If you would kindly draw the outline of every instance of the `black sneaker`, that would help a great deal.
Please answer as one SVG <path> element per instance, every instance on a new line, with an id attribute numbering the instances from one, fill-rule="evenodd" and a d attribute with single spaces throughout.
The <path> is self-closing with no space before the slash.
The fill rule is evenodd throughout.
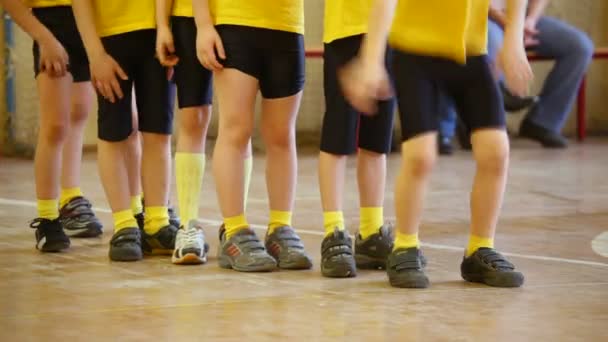
<path id="1" fill-rule="evenodd" d="M 440 155 L 452 155 L 453 153 L 453 149 L 452 140 L 449 138 L 438 134 L 438 151 Z"/>
<path id="2" fill-rule="evenodd" d="M 273 233 L 266 236 L 265 246 L 270 255 L 276 260 L 279 268 L 284 269 L 308 269 L 312 268 L 312 261 L 305 251 L 303 243 L 292 227 L 286 226 L 275 229 Z"/>
<path id="3" fill-rule="evenodd" d="M 510 112 L 516 112 L 525 109 L 534 105 L 539 101 L 539 96 L 532 96 L 522 97 L 515 95 L 508 89 L 506 87 L 503 82 L 499 82 L 499 87 L 502 93 L 503 97 L 504 107 L 505 111 Z"/>
<path id="4" fill-rule="evenodd" d="M 175 241 L 178 229 L 178 228 L 170 224 L 158 230 L 159 231 L 152 235 L 147 234 L 144 229 L 141 229 L 142 239 L 142 250 L 144 254 L 149 255 L 172 255 L 175 247 Z"/>
<path id="5" fill-rule="evenodd" d="M 356 277 L 356 270 L 355 261 L 353 255 L 352 244 L 352 240 L 349 235 L 345 230 L 340 230 L 336 227 L 333 233 L 325 237 L 322 242 L 321 249 L 321 269 L 322 275 L 326 277 L 339 278 Z"/>
<path id="6" fill-rule="evenodd" d="M 69 236 L 86 238 L 91 237 L 99 237 L 103 232 L 103 226 L 93 211 L 91 203 L 84 197 L 79 196 L 72 199 L 60 209 L 60 213 L 59 220 Z"/>
<path id="7" fill-rule="evenodd" d="M 58 219 L 52 220 L 40 218 L 35 218 L 30 224 L 30 228 L 36 229 L 35 236 L 37 241 L 36 246 L 37 249 L 43 252 L 58 252 L 70 248 L 70 240 L 64 231 L 60 221 Z"/>
<path id="8" fill-rule="evenodd" d="M 220 229 L 220 246 L 218 250 L 218 258 L 219 266 L 223 268 L 236 270 L 242 272 L 266 272 L 271 271 L 277 267 L 276 261 L 272 256 L 268 254 L 264 246 L 257 236 L 254 231 L 249 228 L 243 229 L 226 240 L 225 230 L 222 225 Z"/>
<path id="9" fill-rule="evenodd" d="M 109 257 L 113 261 L 135 261 L 143 259 L 142 250 L 142 243 L 140 229 L 134 227 L 132 228 L 125 228 L 120 230 L 113 235 L 110 242 Z"/>
<path id="10" fill-rule="evenodd" d="M 426 265 L 426 261 L 420 249 L 415 247 L 412 248 L 400 249 L 395 250 L 389 255 L 387 263 L 387 272 L 390 284 L 394 287 L 405 288 L 426 288 L 430 285 L 429 280 L 425 274 L 424 269 Z"/>
<path id="11" fill-rule="evenodd" d="M 461 266 L 461 274 L 463 279 L 470 282 L 482 283 L 490 286 L 499 287 L 519 287 L 523 285 L 524 277 L 522 273 L 515 271 L 514 265 L 508 261 L 505 257 L 493 249 L 484 247 L 479 249 L 470 256 L 463 259 Z"/>
<path id="12" fill-rule="evenodd" d="M 379 231 L 363 241 L 358 233 L 355 242 L 355 259 L 357 267 L 363 269 L 385 269 L 388 257 L 392 251 L 394 240 L 394 232 L 392 227 L 386 225 L 381 227 Z"/>
<path id="13" fill-rule="evenodd" d="M 519 134 L 522 137 L 528 138 L 536 141 L 540 143 L 543 147 L 550 148 L 566 148 L 568 145 L 568 140 L 558 133 L 554 132 L 534 123 L 528 119 L 524 119 L 521 124 Z"/>

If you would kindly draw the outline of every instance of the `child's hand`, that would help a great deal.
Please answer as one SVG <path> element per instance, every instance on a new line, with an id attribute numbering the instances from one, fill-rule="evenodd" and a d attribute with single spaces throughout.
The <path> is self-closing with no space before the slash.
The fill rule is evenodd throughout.
<path id="1" fill-rule="evenodd" d="M 527 95 L 529 84 L 533 77 L 533 74 L 529 63 L 526 54 L 521 37 L 515 36 L 510 37 L 506 36 L 503 46 L 498 59 L 504 74 L 507 88 L 516 95 L 523 97 Z"/>
<path id="2" fill-rule="evenodd" d="M 97 56 L 90 58 L 91 75 L 93 84 L 99 93 L 106 99 L 112 103 L 116 102 L 116 97 L 121 100 L 124 96 L 117 76 L 126 81 L 129 78 L 116 61 L 104 51 Z"/>
<path id="3" fill-rule="evenodd" d="M 40 53 L 40 58 L 39 65 L 41 72 L 46 72 L 52 77 L 62 77 L 66 75 L 69 62 L 68 54 L 64 48 L 55 37 L 51 36 L 38 42 Z"/>
<path id="4" fill-rule="evenodd" d="M 338 74 L 343 93 L 353 107 L 364 114 L 371 115 L 377 113 L 377 101 L 389 99 L 392 95 L 392 91 L 387 72 L 383 64 L 368 63 L 365 65 L 358 57 L 340 70 Z"/>
<path id="5" fill-rule="evenodd" d="M 157 30 L 156 49 L 156 53 L 159 60 L 162 65 L 166 67 L 173 67 L 178 63 L 179 59 L 175 54 L 174 39 L 171 31 L 169 27 L 163 27 L 159 26 Z"/>
<path id="6" fill-rule="evenodd" d="M 226 58 L 224 48 L 220 37 L 213 25 L 206 25 L 203 27 L 198 28 L 196 43 L 197 56 L 202 65 L 209 70 L 216 71 L 223 69 L 223 65 L 216 58 L 224 59 Z"/>

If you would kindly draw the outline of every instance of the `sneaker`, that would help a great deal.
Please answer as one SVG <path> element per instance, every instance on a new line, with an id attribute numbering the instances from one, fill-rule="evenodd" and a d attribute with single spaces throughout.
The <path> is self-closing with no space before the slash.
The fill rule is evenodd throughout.
<path id="1" fill-rule="evenodd" d="M 352 248 L 352 240 L 349 235 L 345 230 L 340 230 L 336 227 L 333 233 L 325 237 L 322 242 L 321 249 L 321 271 L 323 276 L 328 277 L 339 278 L 356 277 L 356 268 Z"/>
<path id="2" fill-rule="evenodd" d="M 142 238 L 142 250 L 144 254 L 149 255 L 172 255 L 175 248 L 175 241 L 178 228 L 170 224 L 158 230 L 159 231 L 152 235 L 147 234 L 144 229 L 141 230 Z"/>
<path id="3" fill-rule="evenodd" d="M 357 267 L 363 269 L 385 269 L 388 256 L 392 252 L 394 240 L 394 232 L 391 226 L 383 225 L 378 232 L 370 236 L 366 239 L 362 240 L 361 236 L 358 234 L 355 241 L 355 259 Z"/>
<path id="4" fill-rule="evenodd" d="M 453 153 L 453 147 L 451 138 L 438 134 L 438 143 L 437 141 L 438 147 L 438 153 L 441 155 L 452 155 Z"/>
<path id="5" fill-rule="evenodd" d="M 461 274 L 463 279 L 470 282 L 482 283 L 490 286 L 499 287 L 519 287 L 523 285 L 524 277 L 522 273 L 515 271 L 514 265 L 508 261 L 505 257 L 492 248 L 480 248 L 470 256 L 463 259 L 461 266 Z"/>
<path id="6" fill-rule="evenodd" d="M 230 239 L 226 240 L 225 230 L 222 226 L 220 230 L 220 247 L 218 250 L 218 256 L 219 266 L 223 268 L 232 269 L 242 272 L 259 272 L 270 271 L 276 268 L 277 264 L 274 258 L 268 254 L 262 242 L 259 240 L 254 231 L 249 228 L 243 229 L 235 234 Z"/>
<path id="7" fill-rule="evenodd" d="M 124 228 L 113 234 L 110 244 L 109 257 L 112 261 L 135 261 L 143 259 L 142 250 L 142 243 L 140 230 L 134 227 L 132 228 Z"/>
<path id="8" fill-rule="evenodd" d="M 291 226 L 278 227 L 272 234 L 266 236 L 265 246 L 270 255 L 276 260 L 279 268 L 284 269 L 308 269 L 312 268 L 312 261 L 305 251 L 303 243 Z"/>
<path id="9" fill-rule="evenodd" d="M 35 218 L 30 224 L 30 228 L 36 229 L 35 233 L 36 241 L 36 248 L 43 252 L 58 252 L 70 248 L 70 239 L 65 233 L 59 219 L 52 220 L 41 218 Z"/>
<path id="10" fill-rule="evenodd" d="M 207 254 L 209 249 L 209 245 L 205 241 L 204 233 L 200 224 L 195 220 L 191 220 L 187 228 L 181 227 L 177 232 L 174 251 L 172 255 L 172 262 L 175 264 L 203 264 L 207 262 Z"/>
<path id="11" fill-rule="evenodd" d="M 170 206 L 168 208 L 169 220 L 170 224 L 175 227 L 182 227 L 181 222 L 179 217 L 176 213 L 174 208 Z"/>
<path id="12" fill-rule="evenodd" d="M 504 107 L 505 111 L 510 112 L 515 112 L 531 107 L 539 102 L 539 96 L 530 96 L 522 97 L 515 95 L 507 88 L 503 82 L 499 82 L 499 87 L 502 93 L 503 97 Z"/>
<path id="13" fill-rule="evenodd" d="M 390 284 L 394 287 L 405 288 L 426 288 L 430 285 L 429 280 L 425 274 L 424 269 L 426 266 L 426 261 L 420 249 L 415 247 L 410 248 L 404 248 L 395 250 L 389 255 L 387 263 L 387 272 Z"/>
<path id="14" fill-rule="evenodd" d="M 524 119 L 521 124 L 519 134 L 522 137 L 531 139 L 541 143 L 542 146 L 546 148 L 565 148 L 569 145 L 567 139 L 557 132 L 554 132 L 543 127 L 527 119 Z"/>
<path id="15" fill-rule="evenodd" d="M 72 199 L 60 209 L 60 213 L 59 220 L 69 236 L 86 238 L 89 237 L 99 237 L 103 232 L 103 226 L 93 211 L 91 203 L 84 197 L 79 196 Z"/>

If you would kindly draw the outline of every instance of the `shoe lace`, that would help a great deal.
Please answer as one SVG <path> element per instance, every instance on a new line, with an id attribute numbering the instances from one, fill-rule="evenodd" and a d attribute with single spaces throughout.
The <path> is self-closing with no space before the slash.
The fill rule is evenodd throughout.
<path id="1" fill-rule="evenodd" d="M 514 270 L 514 265 L 508 261 L 505 257 L 493 249 L 487 248 L 477 250 L 479 251 L 481 260 L 486 264 L 490 265 L 493 268 L 499 270 Z"/>
<path id="2" fill-rule="evenodd" d="M 188 229 L 184 231 L 181 235 L 181 237 L 185 243 L 186 244 L 190 245 L 197 244 L 200 240 L 202 232 L 199 230 L 195 228 L 191 229 Z"/>

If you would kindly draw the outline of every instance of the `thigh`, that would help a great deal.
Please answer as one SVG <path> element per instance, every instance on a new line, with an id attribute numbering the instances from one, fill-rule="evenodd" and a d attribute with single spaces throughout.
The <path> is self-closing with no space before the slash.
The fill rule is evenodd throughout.
<path id="1" fill-rule="evenodd" d="M 357 54 L 361 40 L 361 36 L 356 36 L 338 40 L 325 45 L 324 62 L 323 68 L 324 76 L 324 87 L 325 113 L 323 119 L 321 142 L 321 150 L 328 153 L 340 155 L 347 155 L 355 152 L 357 145 L 357 130 L 359 122 L 359 114 L 346 100 L 341 90 L 337 75 L 339 69 L 349 62 Z"/>
<path id="2" fill-rule="evenodd" d="M 304 40 L 302 35 L 294 33 L 274 30 L 260 30 L 261 36 L 263 42 L 260 46 L 263 52 L 263 64 L 262 73 L 260 77 L 260 88 L 262 95 L 265 99 L 275 99 L 294 96 L 303 90 L 305 79 L 305 55 Z"/>
<path id="3" fill-rule="evenodd" d="M 163 67 L 155 56 L 155 45 L 156 35 L 154 30 L 147 30 L 139 33 L 138 39 L 140 43 L 135 71 L 134 80 L 137 108 L 139 115 L 139 130 L 143 132 L 162 134 L 171 134 L 172 130 L 173 114 L 173 106 L 170 100 L 171 96 L 171 89 L 168 77 L 167 69 Z"/>
<path id="4" fill-rule="evenodd" d="M 196 36 L 197 32 L 194 18 L 186 17 L 172 17 L 172 26 L 175 48 L 179 61 L 175 68 L 174 80 L 177 87 L 178 104 L 179 108 L 195 107 L 212 104 L 212 73 L 201 65 L 197 57 L 196 50 Z"/>
<path id="5" fill-rule="evenodd" d="M 492 74 L 488 60 L 486 56 L 468 57 L 466 66 L 461 67 L 460 75 L 459 79 L 452 80 L 449 90 L 451 96 L 457 108 L 458 113 L 466 127 L 472 131 L 485 128 L 491 128 L 504 129 L 506 124 L 502 96 L 497 84 Z"/>
<path id="6" fill-rule="evenodd" d="M 259 86 L 258 80 L 250 75 L 235 69 L 224 69 L 214 74 L 217 98 L 219 110 L 219 128 L 220 132 L 226 132 L 235 127 L 252 130 L 254 125 L 254 114 L 256 97 L 258 92 Z"/>
<path id="7" fill-rule="evenodd" d="M 580 50 L 580 46 L 592 46 L 591 41 L 585 33 L 567 23 L 552 17 L 545 16 L 540 18 L 537 25 L 538 32 L 538 38 L 539 44 L 532 49 L 539 54 L 545 56 L 558 58 L 573 52 Z"/>
<path id="8" fill-rule="evenodd" d="M 426 57 L 416 56 L 409 55 L 401 52 L 395 51 L 393 54 L 393 70 L 396 95 L 401 122 L 402 130 L 402 140 L 404 141 L 425 133 L 437 131 L 438 127 L 437 103 L 441 94 L 441 85 L 429 75 L 425 61 Z"/>

